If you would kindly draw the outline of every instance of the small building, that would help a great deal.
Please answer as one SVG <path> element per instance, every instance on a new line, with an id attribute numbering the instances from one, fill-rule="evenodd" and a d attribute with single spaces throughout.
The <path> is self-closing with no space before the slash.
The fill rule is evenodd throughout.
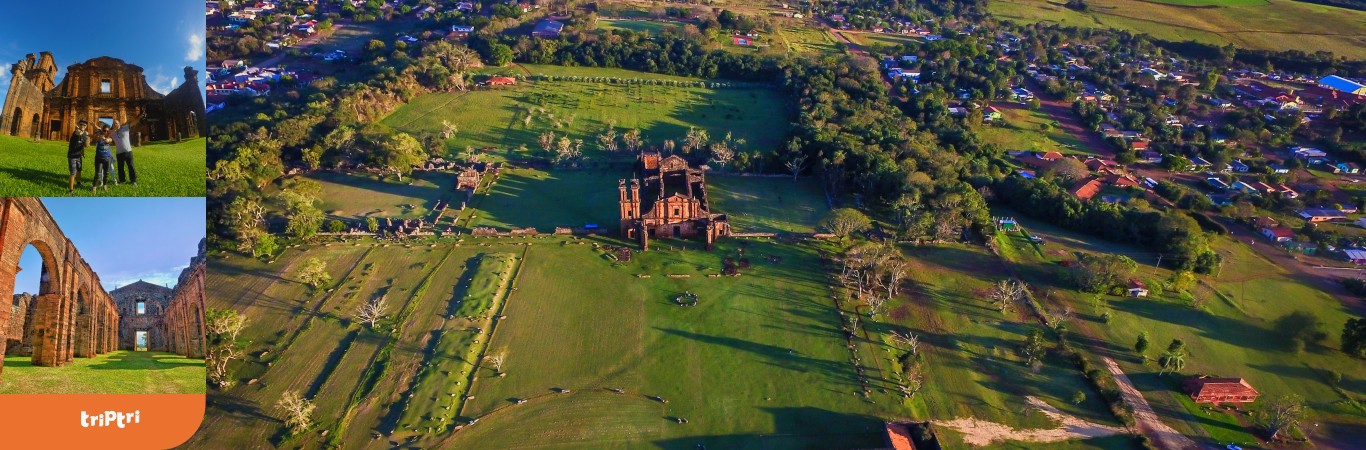
<path id="1" fill-rule="evenodd" d="M 1054 151 L 1049 151 L 1049 152 L 1037 154 L 1037 158 L 1046 161 L 1055 161 L 1064 157 L 1061 153 Z"/>
<path id="2" fill-rule="evenodd" d="M 1072 188 L 1071 192 L 1075 197 L 1084 202 L 1090 200 L 1100 193 L 1104 186 L 1103 182 L 1097 178 L 1093 178 L 1078 183 Z"/>
<path id="3" fill-rule="evenodd" d="M 1355 249 L 1344 250 L 1344 254 L 1349 262 L 1351 262 L 1356 265 L 1366 265 L 1366 251 Z"/>
<path id="4" fill-rule="evenodd" d="M 515 78 L 507 77 L 493 77 L 488 80 L 488 84 L 491 86 L 512 86 L 517 84 L 517 80 Z"/>
<path id="5" fill-rule="evenodd" d="M 531 34 L 534 37 L 551 39 L 558 38 L 564 27 L 562 22 L 547 19 L 540 22 L 535 26 Z"/>
<path id="6" fill-rule="evenodd" d="M 1128 296 L 1133 297 L 1146 297 L 1149 295 L 1149 291 L 1146 287 L 1145 283 L 1139 280 L 1130 280 L 1128 284 Z"/>
<path id="7" fill-rule="evenodd" d="M 1186 380 L 1183 384 L 1186 391 L 1196 403 L 1249 403 L 1255 401 L 1260 394 L 1245 380 L 1241 378 L 1216 378 L 1202 376 Z"/>
<path id="8" fill-rule="evenodd" d="M 753 45 L 753 40 L 748 37 L 739 35 L 732 36 L 733 40 L 733 44 L 739 46 L 749 46 Z"/>
<path id="9" fill-rule="evenodd" d="M 1284 242 L 1292 240 L 1294 236 L 1294 232 L 1289 227 L 1279 226 L 1269 226 L 1261 228 L 1261 234 L 1273 242 Z"/>
<path id="10" fill-rule="evenodd" d="M 1318 81 L 1319 85 L 1326 88 L 1357 95 L 1366 95 L 1366 85 L 1361 84 L 1336 75 L 1330 75 L 1322 78 Z"/>
<path id="11" fill-rule="evenodd" d="M 1321 222 L 1347 219 L 1346 214 L 1340 210 L 1324 208 L 1310 208 L 1302 211 L 1298 214 L 1300 217 L 1311 222 Z"/>

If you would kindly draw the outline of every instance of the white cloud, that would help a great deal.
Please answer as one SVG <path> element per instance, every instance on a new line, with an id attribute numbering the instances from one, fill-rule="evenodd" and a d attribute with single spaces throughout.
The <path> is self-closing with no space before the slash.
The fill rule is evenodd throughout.
<path id="1" fill-rule="evenodd" d="M 202 60 L 205 56 L 204 39 L 199 33 L 190 33 L 188 37 L 189 48 L 186 54 L 185 60 L 191 62 Z"/>
<path id="2" fill-rule="evenodd" d="M 0 63 L 0 80 L 2 80 L 9 76 L 12 64 L 6 63 Z"/>
<path id="3" fill-rule="evenodd" d="M 178 281 L 181 271 L 188 266 L 188 264 L 175 267 L 165 271 L 156 271 L 134 274 L 116 274 L 112 279 L 112 283 L 106 282 L 105 285 L 106 290 L 112 290 L 139 281 L 139 280 L 161 286 L 174 287 Z"/>
<path id="4" fill-rule="evenodd" d="M 171 76 L 169 77 L 162 72 L 162 68 L 158 66 L 156 73 L 151 82 L 149 83 L 154 90 L 163 94 L 168 94 L 177 87 L 179 86 L 179 82 L 178 77 Z"/>

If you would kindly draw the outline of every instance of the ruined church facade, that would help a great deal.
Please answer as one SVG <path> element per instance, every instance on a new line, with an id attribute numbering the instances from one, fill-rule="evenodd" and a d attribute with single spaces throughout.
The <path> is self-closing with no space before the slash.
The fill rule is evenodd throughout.
<path id="1" fill-rule="evenodd" d="M 80 120 L 85 120 L 92 128 L 101 121 L 129 122 L 145 114 L 146 118 L 132 130 L 131 136 L 136 146 L 148 141 L 175 140 L 206 135 L 207 127 L 203 119 L 205 107 L 199 88 L 198 71 L 190 67 L 184 68 L 184 82 L 168 94 L 159 93 L 148 84 L 141 67 L 110 57 L 100 57 L 69 66 L 60 83 L 55 83 L 57 67 L 52 55 L 46 51 L 36 56 L 31 54 L 13 64 L 11 81 L 0 115 L 0 133 L 13 136 L 54 140 L 67 140 Z"/>
<path id="2" fill-rule="evenodd" d="M 711 212 L 706 190 L 704 169 L 691 167 L 685 159 L 677 155 L 662 157 L 659 153 L 647 151 L 638 156 L 636 164 L 637 178 L 619 180 L 620 234 L 628 239 L 639 240 L 643 249 L 648 250 L 650 240 L 658 238 L 701 238 L 711 247 L 716 239 L 730 234 L 730 227 L 725 215 Z"/>
<path id="3" fill-rule="evenodd" d="M 181 273 L 174 288 L 158 285 L 141 280 L 118 288 L 110 292 L 119 314 L 118 348 L 125 350 L 142 350 L 172 352 L 192 358 L 205 358 L 205 308 L 206 242 L 201 240 L 198 249 L 198 253 Z"/>

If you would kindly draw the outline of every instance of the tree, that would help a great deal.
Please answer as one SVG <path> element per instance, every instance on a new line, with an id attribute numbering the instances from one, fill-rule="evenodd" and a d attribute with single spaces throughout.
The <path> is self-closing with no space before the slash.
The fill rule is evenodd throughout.
<path id="1" fill-rule="evenodd" d="M 682 147 L 683 153 L 691 153 L 692 151 L 699 150 L 706 148 L 710 140 L 709 136 L 706 130 L 693 128 L 690 127 L 685 137 Z"/>
<path id="2" fill-rule="evenodd" d="M 1071 403 L 1078 405 L 1086 400 L 1086 395 L 1084 391 L 1078 390 L 1073 395 L 1071 399 Z"/>
<path id="3" fill-rule="evenodd" d="M 1169 346 L 1166 352 L 1161 355 L 1158 361 L 1161 368 L 1159 374 L 1172 373 L 1178 372 L 1184 368 L 1184 359 L 1186 355 L 1184 349 L 1184 342 L 1179 339 L 1174 339 Z"/>
<path id="4" fill-rule="evenodd" d="M 399 132 L 392 135 L 382 140 L 379 150 L 380 164 L 397 175 L 401 182 L 404 174 L 411 173 L 413 167 L 422 163 L 426 156 L 417 140 L 408 134 Z"/>
<path id="5" fill-rule="evenodd" d="M 305 239 L 314 236 L 318 231 L 324 219 L 322 212 L 310 204 L 296 209 L 289 214 L 288 221 L 286 225 L 286 233 L 297 238 Z"/>
<path id="6" fill-rule="evenodd" d="M 490 365 L 494 368 L 495 372 L 501 374 L 502 370 L 501 369 L 505 359 L 504 355 L 500 353 L 496 354 L 486 355 L 484 359 Z"/>
<path id="7" fill-rule="evenodd" d="M 458 131 L 458 126 L 449 122 L 449 121 L 443 119 L 442 124 L 442 130 L 440 133 L 441 139 L 449 139 L 453 137 Z"/>
<path id="8" fill-rule="evenodd" d="M 998 282 L 993 288 L 990 294 L 990 298 L 997 306 L 998 310 L 1003 312 L 1010 308 L 1014 303 L 1022 299 L 1028 286 L 1024 282 L 1013 279 L 1005 279 Z"/>
<path id="9" fill-rule="evenodd" d="M 719 167 L 724 174 L 725 171 L 725 167 L 733 160 L 735 155 L 734 151 L 724 144 L 725 143 L 718 142 L 710 144 L 710 161 L 714 162 Z"/>
<path id="10" fill-rule="evenodd" d="M 1146 352 L 1150 345 L 1149 336 L 1148 332 L 1145 331 L 1140 333 L 1135 344 L 1134 349 L 1136 353 L 1142 354 Z"/>
<path id="11" fill-rule="evenodd" d="M 1129 279 L 1137 269 L 1137 263 L 1127 256 L 1112 254 L 1102 254 L 1098 255 L 1084 254 L 1078 262 L 1076 274 L 1078 286 L 1090 292 L 1104 293 L 1115 286 L 1123 283 Z"/>
<path id="12" fill-rule="evenodd" d="M 538 137 L 538 144 L 545 153 L 550 154 L 555 153 L 557 139 L 553 132 L 543 132 Z"/>
<path id="13" fill-rule="evenodd" d="M 333 219 L 326 222 L 326 228 L 329 232 L 334 233 L 339 233 L 345 231 L 345 224 L 340 220 Z"/>
<path id="14" fill-rule="evenodd" d="M 382 295 L 360 305 L 354 315 L 355 320 L 359 322 L 364 323 L 373 329 L 376 323 L 386 315 L 385 311 L 387 307 L 387 295 Z"/>
<path id="15" fill-rule="evenodd" d="M 627 150 L 633 153 L 638 152 L 643 145 L 643 139 L 639 130 L 640 129 L 631 129 L 622 134 L 622 141 L 626 146 Z"/>
<path id="16" fill-rule="evenodd" d="M 1294 393 L 1275 397 L 1263 403 L 1262 408 L 1255 414 L 1255 422 L 1268 432 L 1269 440 L 1275 440 L 1281 431 L 1297 426 L 1306 416 L 1306 411 L 1303 399 Z"/>
<path id="17" fill-rule="evenodd" d="M 258 257 L 271 255 L 279 249 L 276 237 L 274 235 L 263 233 L 256 241 L 255 245 L 252 248 L 252 253 L 253 257 Z"/>
<path id="18" fill-rule="evenodd" d="M 786 161 L 785 165 L 789 172 L 792 173 L 794 182 L 797 181 L 797 176 L 805 169 L 806 155 L 798 154 Z"/>
<path id="19" fill-rule="evenodd" d="M 1065 157 L 1060 159 L 1051 166 L 1049 170 L 1056 175 L 1069 181 L 1078 181 L 1090 175 L 1090 169 L 1081 161 L 1075 158 Z"/>
<path id="20" fill-rule="evenodd" d="M 1342 350 L 1346 353 L 1357 358 L 1366 357 L 1366 318 L 1354 318 L 1348 320 L 1344 326 L 1341 337 Z"/>
<path id="21" fill-rule="evenodd" d="M 276 404 L 276 408 L 284 417 L 284 421 L 292 434 L 296 434 L 305 430 L 311 426 L 312 422 L 312 415 L 316 407 L 311 401 L 306 399 L 297 391 L 290 390 L 285 392 Z"/>
<path id="22" fill-rule="evenodd" d="M 371 233 L 376 233 L 379 227 L 377 219 L 372 216 L 366 218 L 366 229 Z"/>
<path id="23" fill-rule="evenodd" d="M 313 289 L 316 289 L 332 281 L 331 275 L 327 273 L 325 263 L 317 257 L 311 257 L 303 263 L 297 276 L 303 282 Z"/>
<path id="24" fill-rule="evenodd" d="M 615 153 L 618 149 L 619 146 L 615 129 L 609 126 L 597 139 L 599 147 L 605 152 L 610 153 Z"/>
<path id="25" fill-rule="evenodd" d="M 1041 360 L 1046 350 L 1045 343 L 1042 332 L 1036 328 L 1032 329 L 1025 342 L 1021 347 L 1020 352 L 1021 356 L 1025 357 L 1026 365 L 1033 367 L 1037 363 Z"/>
<path id="26" fill-rule="evenodd" d="M 910 354 L 914 355 L 918 354 L 918 346 L 920 342 L 919 336 L 911 332 L 907 331 L 903 332 L 899 331 L 893 331 L 891 334 L 892 338 L 895 342 L 905 346 Z"/>
<path id="27" fill-rule="evenodd" d="M 831 211 L 824 216 L 819 223 L 820 227 L 842 238 L 846 238 L 851 235 L 865 230 L 871 226 L 871 221 L 864 213 L 852 208 L 840 208 Z"/>
<path id="28" fill-rule="evenodd" d="M 224 223 L 237 239 L 239 244 L 239 250 L 252 249 L 265 233 L 261 228 L 264 223 L 265 209 L 257 199 L 244 196 L 238 196 L 229 204 L 223 217 Z"/>
<path id="29" fill-rule="evenodd" d="M 246 324 L 246 317 L 234 310 L 210 308 L 205 311 L 206 352 L 205 359 L 208 380 L 221 389 L 230 387 L 232 383 L 228 367 L 231 362 L 244 356 L 244 352 L 238 340 L 238 335 L 244 328 Z"/>
<path id="30" fill-rule="evenodd" d="M 487 57 L 489 64 L 495 66 L 504 66 L 511 62 L 514 55 L 510 46 L 500 43 L 493 43 L 489 45 L 489 49 Z"/>

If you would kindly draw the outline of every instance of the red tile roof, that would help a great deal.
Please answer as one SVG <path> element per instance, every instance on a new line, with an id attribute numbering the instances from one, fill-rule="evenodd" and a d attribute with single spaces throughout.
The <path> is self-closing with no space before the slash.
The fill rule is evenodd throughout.
<path id="1" fill-rule="evenodd" d="M 1093 178 L 1086 181 L 1081 182 L 1074 186 L 1071 192 L 1074 195 L 1079 199 L 1083 201 L 1088 201 L 1096 196 L 1103 189 L 1103 183 L 1098 179 Z"/>
<path id="2" fill-rule="evenodd" d="M 887 433 L 891 444 L 891 448 L 895 450 L 916 450 L 911 440 L 911 432 L 909 426 L 904 423 L 898 423 L 888 422 L 885 424 Z"/>
<path id="3" fill-rule="evenodd" d="M 1201 377 L 1190 379 L 1185 382 L 1187 390 L 1195 397 L 1205 397 L 1256 396 L 1260 394 L 1243 378 L 1222 378 Z"/>

